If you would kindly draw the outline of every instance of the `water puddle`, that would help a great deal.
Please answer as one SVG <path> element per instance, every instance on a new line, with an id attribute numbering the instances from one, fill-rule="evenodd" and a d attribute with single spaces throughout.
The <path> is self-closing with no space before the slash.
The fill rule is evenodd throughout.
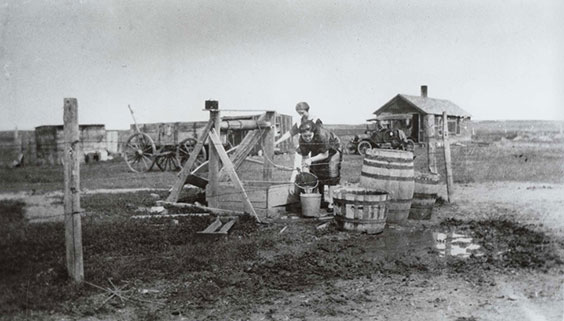
<path id="1" fill-rule="evenodd" d="M 429 255 L 435 253 L 440 257 L 454 257 L 467 258 L 472 255 L 477 256 L 483 256 L 481 246 L 474 241 L 472 237 L 456 232 L 411 231 L 406 231 L 387 229 L 381 234 L 376 236 L 374 240 L 366 244 L 367 255 L 380 255 L 393 254 L 403 252 L 407 252 L 411 255 Z"/>
<path id="2" fill-rule="evenodd" d="M 467 258 L 472 255 L 477 256 L 482 256 L 481 247 L 477 244 L 473 242 L 473 238 L 467 236 L 463 234 L 459 234 L 455 232 L 442 233 L 438 232 L 433 232 L 433 238 L 435 241 L 435 247 L 438 251 L 440 257 L 445 257 L 449 256 Z"/>

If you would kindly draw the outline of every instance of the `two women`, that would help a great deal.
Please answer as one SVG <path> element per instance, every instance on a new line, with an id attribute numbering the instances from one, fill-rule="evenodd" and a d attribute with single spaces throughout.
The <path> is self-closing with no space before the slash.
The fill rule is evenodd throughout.
<path id="1" fill-rule="evenodd" d="M 294 170 L 291 176 L 291 181 L 294 182 L 298 173 L 298 169 L 308 171 L 317 176 L 319 192 L 323 195 L 325 186 L 329 186 L 329 199 L 322 202 L 322 207 L 332 207 L 332 186 L 338 185 L 340 181 L 340 172 L 342 157 L 340 150 L 340 143 L 338 137 L 324 128 L 321 121 L 310 114 L 310 106 L 305 102 L 301 102 L 296 105 L 296 111 L 300 116 L 299 122 L 295 123 L 289 132 L 282 135 L 274 144 L 278 144 L 283 141 L 298 134 L 300 135 L 299 142 L 294 159 Z"/>

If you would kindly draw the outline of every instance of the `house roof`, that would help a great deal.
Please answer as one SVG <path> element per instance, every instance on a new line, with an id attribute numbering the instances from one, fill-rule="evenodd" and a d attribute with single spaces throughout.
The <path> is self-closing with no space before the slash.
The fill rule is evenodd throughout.
<path id="1" fill-rule="evenodd" d="M 440 115 L 446 111 L 448 115 L 455 116 L 466 117 L 470 117 L 471 115 L 457 105 L 448 100 L 440 99 L 418 96 L 414 96 L 402 94 L 398 94 L 398 95 L 374 112 L 376 115 L 397 99 L 402 99 L 417 109 L 427 114 L 433 114 Z"/>

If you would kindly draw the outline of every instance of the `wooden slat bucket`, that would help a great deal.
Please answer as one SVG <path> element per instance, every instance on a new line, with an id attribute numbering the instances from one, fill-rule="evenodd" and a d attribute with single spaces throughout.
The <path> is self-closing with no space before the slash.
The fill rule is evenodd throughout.
<path id="1" fill-rule="evenodd" d="M 361 188 L 347 188 L 343 187 L 338 189 L 334 192 L 334 210 L 336 223 L 340 229 L 345 230 L 363 232 L 370 234 L 381 233 L 385 227 L 387 216 L 388 193 L 381 190 L 373 190 Z"/>
<path id="2" fill-rule="evenodd" d="M 372 149 L 367 151 L 364 157 L 360 180 L 360 184 L 363 188 L 386 190 L 389 194 L 389 198 L 387 223 L 401 223 L 406 221 L 408 217 L 414 190 L 414 170 L 413 153 L 408 151 L 385 149 Z"/>
<path id="3" fill-rule="evenodd" d="M 429 173 L 423 173 L 415 172 L 414 189 L 414 193 L 409 214 L 409 219 L 418 220 L 427 220 L 431 219 L 433 208 L 438 195 L 440 185 L 440 175 Z"/>

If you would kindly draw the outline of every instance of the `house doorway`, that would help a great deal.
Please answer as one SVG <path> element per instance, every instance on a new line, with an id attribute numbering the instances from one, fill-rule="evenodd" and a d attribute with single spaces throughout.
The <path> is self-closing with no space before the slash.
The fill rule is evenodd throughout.
<path id="1" fill-rule="evenodd" d="M 411 121 L 411 125 L 412 129 L 410 134 L 409 132 L 409 136 L 413 139 L 414 142 L 420 142 L 420 138 L 421 134 L 420 131 L 421 127 L 420 125 L 421 118 L 419 114 L 413 114 L 412 117 Z"/>

